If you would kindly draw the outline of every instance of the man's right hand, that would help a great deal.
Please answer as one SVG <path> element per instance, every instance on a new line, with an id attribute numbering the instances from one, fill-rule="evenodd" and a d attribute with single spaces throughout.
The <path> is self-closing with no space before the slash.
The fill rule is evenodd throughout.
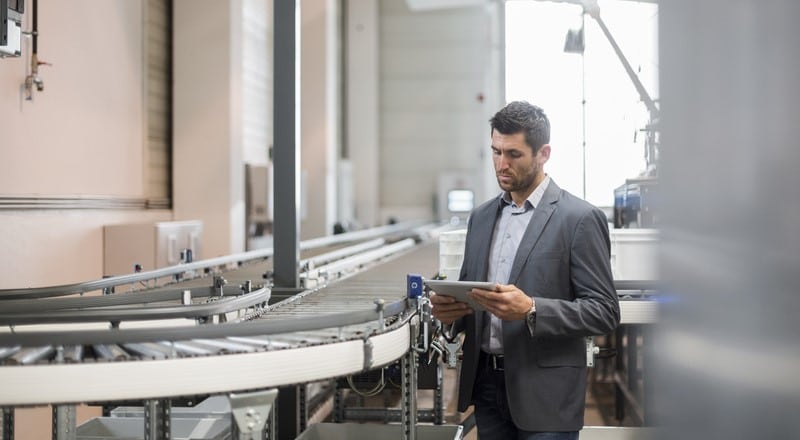
<path id="1" fill-rule="evenodd" d="M 432 312 L 433 316 L 445 325 L 449 325 L 462 317 L 472 313 L 472 309 L 467 304 L 462 302 L 458 302 L 452 297 L 444 295 L 438 295 L 431 291 L 430 299 L 432 306 Z"/>

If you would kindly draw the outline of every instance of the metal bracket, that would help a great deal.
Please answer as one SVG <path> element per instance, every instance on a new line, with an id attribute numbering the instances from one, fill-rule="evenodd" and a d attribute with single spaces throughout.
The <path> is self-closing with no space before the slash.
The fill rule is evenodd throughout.
<path id="1" fill-rule="evenodd" d="M 366 338 L 364 341 L 363 347 L 364 351 L 364 360 L 363 362 L 364 366 L 364 370 L 368 370 L 372 367 L 373 363 L 373 344 L 370 339 Z"/>
<path id="2" fill-rule="evenodd" d="M 376 310 L 378 314 L 378 324 L 381 331 L 385 330 L 385 319 L 384 314 L 385 300 L 381 299 L 377 299 L 373 301 L 376 306 Z"/>
<path id="3" fill-rule="evenodd" d="M 594 367 L 594 356 L 599 353 L 600 348 L 595 346 L 593 337 L 589 336 L 590 337 L 585 337 L 586 351 L 586 357 L 587 367 Z"/>
<path id="4" fill-rule="evenodd" d="M 448 368 L 456 368 L 461 353 L 460 349 L 461 345 L 459 340 L 455 340 L 452 342 L 447 341 L 444 345 L 445 351 L 447 355 L 447 364 Z"/>
<path id="5" fill-rule="evenodd" d="M 273 404 L 278 394 L 278 389 L 272 389 L 268 390 L 250 393 L 236 394 L 229 394 L 233 422 L 237 426 L 238 440 L 254 440 L 262 438 L 265 424 L 271 413 Z"/>

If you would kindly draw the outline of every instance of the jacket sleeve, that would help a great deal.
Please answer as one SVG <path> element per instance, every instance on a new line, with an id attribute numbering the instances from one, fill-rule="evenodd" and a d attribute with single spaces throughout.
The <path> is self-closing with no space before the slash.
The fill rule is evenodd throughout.
<path id="1" fill-rule="evenodd" d="M 573 300 L 535 297 L 536 313 L 536 325 L 534 337 L 543 336 L 586 336 L 606 334 L 614 330 L 620 321 L 619 303 L 613 280 L 610 264 L 610 242 L 606 216 L 598 209 L 591 209 L 577 223 L 571 242 L 569 259 L 570 273 L 570 284 Z"/>

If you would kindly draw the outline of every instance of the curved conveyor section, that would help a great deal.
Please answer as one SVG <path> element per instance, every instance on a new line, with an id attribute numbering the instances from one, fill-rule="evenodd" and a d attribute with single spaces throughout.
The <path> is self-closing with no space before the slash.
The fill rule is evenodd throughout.
<path id="1" fill-rule="evenodd" d="M 438 246 L 433 242 L 381 257 L 381 263 L 320 288 L 303 292 L 286 300 L 263 308 L 247 306 L 249 321 L 214 324 L 197 324 L 190 327 L 9 332 L 0 333 L 0 406 L 53 404 L 175 397 L 183 395 L 207 394 L 282 386 L 348 375 L 390 363 L 404 355 L 411 345 L 411 326 L 416 310 L 407 306 L 405 279 L 408 272 L 433 274 L 438 266 Z M 130 307 L 92 307 L 106 319 L 113 319 L 112 313 L 130 313 Z M 75 309 L 64 302 L 51 304 L 49 313 L 72 313 Z M 246 294 L 232 298 L 243 302 Z M 17 303 L 22 310 L 29 306 Z"/>

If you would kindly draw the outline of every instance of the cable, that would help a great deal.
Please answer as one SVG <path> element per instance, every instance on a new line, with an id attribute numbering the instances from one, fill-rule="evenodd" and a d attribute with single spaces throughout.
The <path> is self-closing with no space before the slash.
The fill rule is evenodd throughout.
<path id="1" fill-rule="evenodd" d="M 358 389 L 353 382 L 353 376 L 351 375 L 347 376 L 347 382 L 351 389 L 359 395 L 363 397 L 371 397 L 376 395 L 380 393 L 385 387 L 386 383 L 384 377 L 384 370 L 385 369 L 381 368 L 381 376 L 379 381 L 377 385 L 371 390 L 367 391 L 363 391 Z"/>

